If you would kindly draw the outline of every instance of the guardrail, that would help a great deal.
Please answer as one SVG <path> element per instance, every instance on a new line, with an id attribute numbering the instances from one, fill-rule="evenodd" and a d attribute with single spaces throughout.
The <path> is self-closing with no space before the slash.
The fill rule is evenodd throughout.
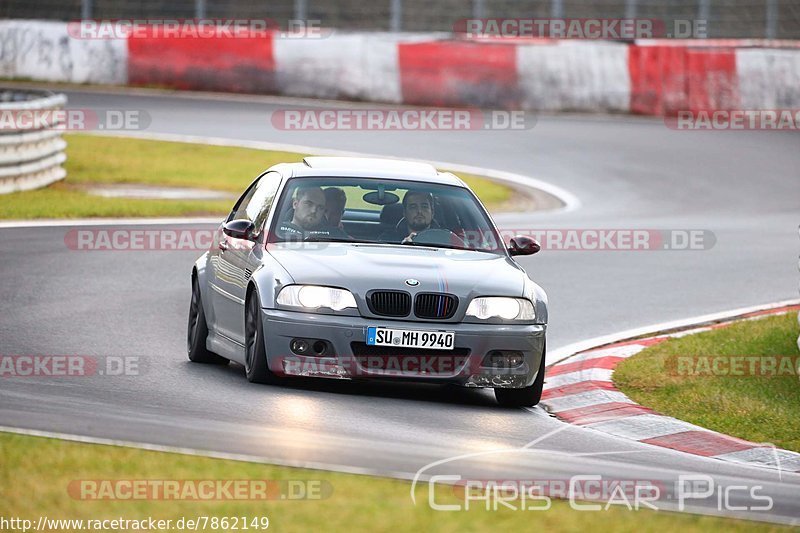
<path id="1" fill-rule="evenodd" d="M 66 95 L 43 91 L 0 88 L 0 194 L 4 194 L 43 187 L 66 177 L 66 172 L 62 166 L 66 158 L 64 151 L 66 143 L 61 137 L 62 132 L 60 128 L 63 118 L 59 112 L 67 103 Z"/>

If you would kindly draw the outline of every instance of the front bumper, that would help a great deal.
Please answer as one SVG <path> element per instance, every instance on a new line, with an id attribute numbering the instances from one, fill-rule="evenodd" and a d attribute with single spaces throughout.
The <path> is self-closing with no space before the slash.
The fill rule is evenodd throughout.
<path id="1" fill-rule="evenodd" d="M 343 316 L 264 309 L 262 315 L 265 346 L 270 370 L 277 375 L 337 378 L 342 379 L 389 379 L 452 383 L 469 387 L 517 388 L 531 385 L 535 379 L 543 356 L 546 328 L 543 324 L 508 325 L 487 324 L 419 322 L 371 319 L 353 316 Z M 410 349 L 383 349 L 365 346 L 368 326 L 385 327 L 427 331 L 455 331 L 455 350 L 418 351 Z M 515 368 L 498 368 L 483 366 L 484 357 L 492 350 L 521 352 L 525 361 Z M 290 345 L 294 338 L 323 340 L 332 348 L 321 355 L 299 355 L 292 352 Z"/>

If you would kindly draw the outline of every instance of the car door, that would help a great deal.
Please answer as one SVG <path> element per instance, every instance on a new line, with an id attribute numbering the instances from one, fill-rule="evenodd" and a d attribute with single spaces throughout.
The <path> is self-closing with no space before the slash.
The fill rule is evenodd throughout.
<path id="1" fill-rule="evenodd" d="M 225 300 L 226 313 L 224 317 L 218 317 L 218 321 L 224 330 L 223 335 L 240 344 L 244 344 L 244 316 L 246 289 L 251 276 L 261 263 L 263 256 L 263 233 L 266 220 L 281 182 L 281 175 L 277 172 L 269 172 L 261 176 L 252 194 L 241 204 L 241 209 L 237 209 L 232 220 L 245 219 L 253 223 L 255 228 L 251 239 L 238 239 L 225 235 L 225 250 L 221 250 L 220 272 L 226 276 L 220 283 L 225 292 L 219 291 L 219 298 Z"/>
<path id="2" fill-rule="evenodd" d="M 211 301 L 214 319 L 213 326 L 216 333 L 229 340 L 241 343 L 236 334 L 236 318 L 243 305 L 237 289 L 243 282 L 244 272 L 238 265 L 238 261 L 234 249 L 238 244 L 238 240 L 225 235 L 220 228 L 216 235 L 217 241 L 210 252 L 209 262 L 211 275 L 209 279 Z M 252 183 L 235 204 L 230 214 L 223 224 L 236 219 L 246 218 L 246 208 L 255 194 L 261 177 Z"/>

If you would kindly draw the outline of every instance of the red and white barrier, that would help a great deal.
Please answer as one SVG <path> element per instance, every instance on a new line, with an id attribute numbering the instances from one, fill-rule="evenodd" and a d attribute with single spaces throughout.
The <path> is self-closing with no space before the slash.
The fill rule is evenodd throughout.
<path id="1" fill-rule="evenodd" d="M 738 49 L 736 53 L 736 64 L 737 84 L 742 108 L 749 109 L 797 108 L 800 100 L 800 52 L 796 49 Z"/>
<path id="2" fill-rule="evenodd" d="M 302 38 L 285 37 L 273 30 L 252 35 L 224 33 L 210 37 L 165 36 L 162 32 L 138 31 L 127 37 L 80 39 L 62 22 L 0 20 L 0 76 L 55 81 L 164 86 L 194 90 L 208 90 L 363 100 L 398 104 L 495 107 L 555 111 L 614 112 L 661 115 L 680 110 L 800 108 L 800 46 L 782 41 L 706 40 L 685 41 L 658 40 L 627 42 L 537 39 L 502 41 L 453 40 L 443 35 L 327 32 Z"/>
<path id="3" fill-rule="evenodd" d="M 110 84 L 127 84 L 128 64 L 128 46 L 124 40 L 82 40 L 74 39 L 69 35 L 67 23 L 59 22 L 24 20 L 0 20 L 0 77 L 33 79 L 41 81 Z"/>
<path id="4" fill-rule="evenodd" d="M 623 44 L 607 42 L 563 41 L 545 45 L 517 45 L 518 68 L 523 108 L 552 111 L 599 111 L 626 112 L 630 110 L 631 84 L 628 61 L 628 47 Z"/>
<path id="5" fill-rule="evenodd" d="M 485 44 L 470 42 L 439 40 L 433 40 L 425 42 L 400 43 L 397 49 L 400 85 L 403 104 L 461 106 L 465 105 L 510 107 L 516 105 L 519 99 L 519 87 L 515 47 L 503 44 Z"/>
<path id="6" fill-rule="evenodd" d="M 277 92 L 286 95 L 323 98 L 341 98 L 394 103 L 401 103 L 400 74 L 397 51 L 398 45 L 403 39 L 392 34 L 351 33 L 347 34 L 334 34 L 324 38 L 290 39 L 274 38 L 274 54 L 276 66 Z"/>
<path id="7" fill-rule="evenodd" d="M 177 36 L 168 36 L 147 31 L 125 39 L 128 50 L 128 77 L 130 85 L 151 85 L 166 86 L 181 89 L 197 89 L 238 92 L 271 93 L 277 92 L 274 81 L 276 67 L 273 52 L 273 38 L 260 36 L 245 36 L 210 38 L 185 38 Z"/>

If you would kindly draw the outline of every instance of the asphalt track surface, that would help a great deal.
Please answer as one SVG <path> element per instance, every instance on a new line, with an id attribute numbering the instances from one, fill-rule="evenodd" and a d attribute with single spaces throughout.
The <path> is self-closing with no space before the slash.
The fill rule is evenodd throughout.
<path id="1" fill-rule="evenodd" d="M 272 462 L 407 477 L 440 474 L 486 479 L 566 479 L 577 474 L 673 483 L 681 473 L 712 475 L 717 487 L 742 483 L 774 498 L 770 511 L 726 510 L 715 496 L 690 501 L 688 510 L 782 522 L 800 522 L 800 475 L 730 464 L 619 439 L 557 421 L 542 410 L 498 408 L 490 391 L 445 388 L 425 385 L 300 381 L 280 388 L 247 384 L 242 366 L 215 367 L 190 364 L 185 355 L 185 327 L 190 290 L 189 273 L 197 252 L 77 252 L 64 246 L 65 227 L 0 229 L 0 354 L 72 354 L 140 357 L 140 375 L 78 378 L 5 378 L 0 389 L 0 425 L 252 456 Z M 716 241 L 711 249 L 688 251 L 546 251 L 520 260 L 530 276 L 547 290 L 550 301 L 549 348 L 640 326 L 796 297 L 800 187 L 798 134 L 782 132 L 685 132 L 669 130 L 660 120 L 629 117 L 544 116 L 532 130 L 449 132 L 286 132 L 271 127 L 270 112 L 298 105 L 296 101 L 119 94 L 67 91 L 71 107 L 144 109 L 153 117 L 148 131 L 297 144 L 391 156 L 446 161 L 514 172 L 551 182 L 577 195 L 583 206 L 573 211 L 496 215 L 500 228 L 578 228 L 699 229 L 712 231 Z M 762 503 L 734 495 L 732 501 L 748 507 Z M 429 463 L 481 452 L 426 468 Z M 674 508 L 674 495 L 663 507 Z"/>

